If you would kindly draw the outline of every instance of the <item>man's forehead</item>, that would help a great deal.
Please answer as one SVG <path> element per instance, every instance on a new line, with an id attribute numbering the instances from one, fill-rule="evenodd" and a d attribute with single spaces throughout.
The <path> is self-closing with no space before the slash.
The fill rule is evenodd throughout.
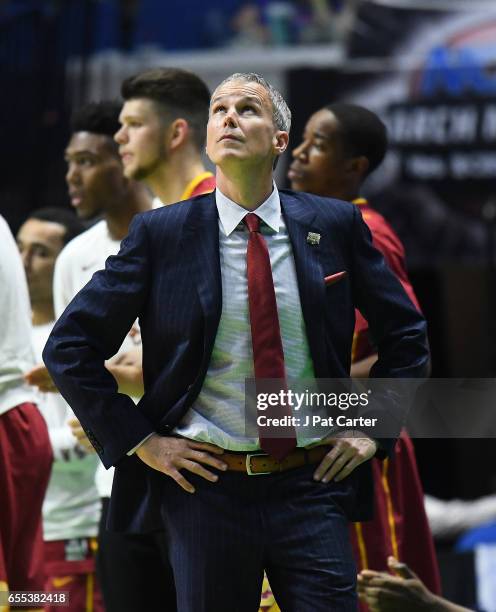
<path id="1" fill-rule="evenodd" d="M 268 93 L 264 87 L 257 83 L 242 81 L 231 81 L 217 87 L 212 96 L 212 102 L 231 97 L 252 99 L 262 105 L 265 104 L 270 104 Z"/>
<path id="2" fill-rule="evenodd" d="M 26 221 L 19 229 L 18 236 L 41 244 L 56 239 L 62 239 L 66 231 L 64 226 L 60 223 L 53 221 L 35 219 L 31 218 Z"/>
<path id="3" fill-rule="evenodd" d="M 336 118 L 332 112 L 327 109 L 321 109 L 311 116 L 305 127 L 305 131 L 309 132 L 314 136 L 319 138 L 328 139 L 333 138 L 339 126 Z"/>
<path id="4" fill-rule="evenodd" d="M 124 118 L 131 117 L 141 117 L 157 111 L 156 110 L 153 100 L 146 98 L 133 98 L 125 101 L 124 103 L 119 116 L 119 120 L 122 122 Z"/>
<path id="5" fill-rule="evenodd" d="M 327 130 L 319 128 L 320 126 L 315 127 L 311 126 L 306 126 L 305 131 L 305 135 L 315 138 L 323 140 L 331 140 L 332 136 Z"/>
<path id="6" fill-rule="evenodd" d="M 97 155 L 108 152 L 111 153 L 113 148 L 113 141 L 111 137 L 104 134 L 99 134 L 91 132 L 82 131 L 73 133 L 64 153 L 69 156 L 86 152 Z"/>
<path id="7" fill-rule="evenodd" d="M 78 152 L 82 150 L 87 150 L 97 152 L 103 147 L 108 145 L 108 140 L 110 137 L 102 134 L 98 134 L 91 132 L 81 131 L 73 133 L 66 148 L 66 153 L 73 152 Z"/>

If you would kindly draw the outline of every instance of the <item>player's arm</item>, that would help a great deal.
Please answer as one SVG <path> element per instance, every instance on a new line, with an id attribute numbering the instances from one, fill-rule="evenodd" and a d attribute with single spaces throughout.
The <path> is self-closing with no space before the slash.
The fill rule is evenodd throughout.
<path id="1" fill-rule="evenodd" d="M 396 612 L 400 610 L 404 612 L 471 612 L 466 608 L 460 606 L 430 592 L 414 572 L 406 565 L 397 561 L 394 557 L 388 557 L 388 566 L 396 575 L 370 570 L 363 570 L 358 576 L 358 596 L 366 604 L 371 612 Z"/>
<path id="2" fill-rule="evenodd" d="M 357 307 L 367 320 L 377 349 L 378 357 L 370 375 L 383 378 L 424 376 L 430 363 L 425 320 L 412 303 L 397 277 L 391 270 L 378 250 L 373 247 L 370 231 L 363 220 L 356 206 L 353 210 L 354 217 L 353 238 L 353 292 Z"/>
<path id="3" fill-rule="evenodd" d="M 53 392 L 57 392 L 57 389 L 49 372 L 44 363 L 36 365 L 23 375 L 27 384 L 34 386 L 42 393 Z"/>
<path id="4" fill-rule="evenodd" d="M 367 320 L 377 353 L 378 358 L 371 368 L 369 377 L 384 379 L 405 379 L 426 377 L 429 370 L 429 352 L 426 323 L 422 315 L 415 307 L 396 276 L 390 269 L 379 251 L 373 247 L 370 231 L 364 222 L 359 211 L 354 206 L 352 287 L 356 306 Z M 404 408 L 410 398 L 404 394 L 413 391 L 413 382 L 409 387 L 397 385 L 394 389 L 384 389 L 382 393 L 375 393 L 373 399 L 361 414 L 365 417 L 376 417 L 381 424 L 387 425 L 388 436 L 379 440 L 381 454 L 390 452 L 394 446 L 395 436 L 399 434 L 405 418 Z"/>
<path id="5" fill-rule="evenodd" d="M 142 396 L 144 392 L 143 375 L 141 363 L 141 352 L 137 349 L 122 354 L 106 362 L 106 367 L 116 380 L 120 392 L 131 396 L 138 397 Z M 36 387 L 39 391 L 44 393 L 51 392 L 59 392 L 46 366 L 42 363 L 35 366 L 23 375 L 28 384 Z"/>
<path id="6" fill-rule="evenodd" d="M 57 427 L 49 427 L 49 434 L 55 459 L 63 461 L 71 461 L 84 458 L 89 454 L 93 454 L 95 451 L 92 445 L 88 445 L 80 444 L 80 441 L 74 437 L 70 423 L 75 418 L 69 407 L 67 407 L 67 421 Z"/>
<path id="7" fill-rule="evenodd" d="M 119 354 L 110 360 L 106 362 L 106 367 L 112 374 L 116 380 L 118 385 L 119 391 L 128 395 L 136 397 L 141 397 L 144 393 L 144 387 L 142 365 L 142 349 L 137 347 L 128 351 Z"/>
<path id="8" fill-rule="evenodd" d="M 93 446 L 86 435 L 86 434 L 79 421 L 74 415 L 69 420 L 67 424 L 72 438 L 77 447 L 81 449 L 87 453 L 94 453 L 96 452 Z"/>

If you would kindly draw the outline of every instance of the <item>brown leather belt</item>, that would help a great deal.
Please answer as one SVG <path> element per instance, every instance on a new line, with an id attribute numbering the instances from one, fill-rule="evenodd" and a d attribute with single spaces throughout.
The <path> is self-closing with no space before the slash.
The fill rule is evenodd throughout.
<path id="1" fill-rule="evenodd" d="M 227 464 L 229 470 L 238 471 L 250 475 L 258 475 L 267 474 L 284 471 L 295 468 L 320 462 L 323 458 L 330 450 L 330 446 L 319 446 L 309 449 L 297 448 L 286 456 L 281 462 L 271 456 L 261 452 L 255 451 L 251 453 L 236 453 L 226 452 L 217 457 L 222 461 Z"/>

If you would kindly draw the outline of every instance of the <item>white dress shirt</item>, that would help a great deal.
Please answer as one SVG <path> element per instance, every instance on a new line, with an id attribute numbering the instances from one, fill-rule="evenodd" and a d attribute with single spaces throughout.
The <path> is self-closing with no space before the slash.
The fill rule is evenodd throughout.
<path id="1" fill-rule="evenodd" d="M 219 241 L 222 284 L 222 312 L 210 363 L 202 389 L 197 399 L 174 432 L 179 435 L 200 441 L 212 443 L 229 450 L 246 451 L 260 449 L 258 438 L 247 438 L 245 430 L 245 379 L 254 377 L 253 357 L 249 313 L 246 256 L 249 232 L 243 225 L 241 231 L 235 231 L 249 211 L 229 199 L 217 188 L 215 195 L 219 218 Z M 269 252 L 275 291 L 287 377 L 297 379 L 314 377 L 302 313 L 292 249 L 282 214 L 278 190 L 275 184 L 271 196 L 254 211 L 262 220 L 261 231 L 266 241 Z M 306 446 L 315 440 L 307 439 L 297 430 L 298 446 Z"/>

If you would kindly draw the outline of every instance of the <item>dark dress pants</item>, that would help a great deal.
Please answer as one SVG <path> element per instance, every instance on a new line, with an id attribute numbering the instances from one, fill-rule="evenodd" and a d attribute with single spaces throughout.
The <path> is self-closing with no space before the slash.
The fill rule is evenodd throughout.
<path id="1" fill-rule="evenodd" d="M 264 567 L 279 606 L 283 612 L 353 612 L 357 610 L 356 591 L 356 572 L 349 541 L 348 522 L 338 502 L 339 498 L 347 495 L 346 484 L 316 482 L 311 479 L 316 466 L 307 466 L 280 473 L 252 476 L 230 471 L 219 474 L 219 481 L 214 484 L 188 472 L 184 475 L 197 488 L 194 494 L 187 493 L 170 478 L 164 486 L 163 516 L 168 533 L 170 558 L 176 586 L 179 612 L 256 612 L 259 607 Z"/>
<path id="2" fill-rule="evenodd" d="M 141 534 L 113 532 L 106 530 L 106 523 L 109 498 L 104 498 L 99 533 L 99 548 L 97 556 L 97 573 L 105 605 L 106 612 L 176 612 L 176 596 L 171 568 L 168 560 L 166 538 L 164 532 L 158 532 Z"/>

